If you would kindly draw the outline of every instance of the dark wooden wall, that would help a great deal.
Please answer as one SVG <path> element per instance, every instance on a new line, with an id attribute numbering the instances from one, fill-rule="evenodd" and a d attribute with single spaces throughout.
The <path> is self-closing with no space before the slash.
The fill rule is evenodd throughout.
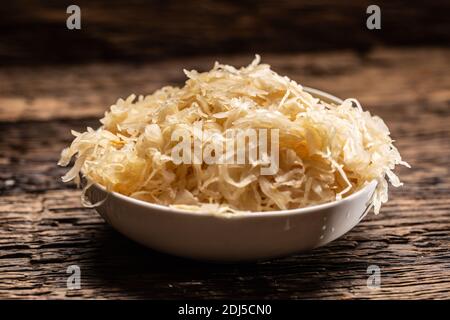
<path id="1" fill-rule="evenodd" d="M 227 0 L 188 1 L 184 0 L 156 1 L 132 0 L 78 0 L 42 1 L 18 0 L 2 3 L 0 10 L 0 64 L 72 63 L 98 61 L 136 61 L 162 59 L 168 56 L 202 55 L 223 53 L 274 53 L 340 49 L 366 51 L 377 45 L 414 46 L 420 45 L 448 46 L 450 42 L 450 0 L 407 1 L 389 0 L 334 1 L 328 0 L 308 1 L 286 0 L 233 1 Z M 380 5 L 382 12 L 382 30 L 369 31 L 366 27 L 366 7 L 373 3 Z M 66 7 L 71 4 L 80 5 L 82 13 L 82 30 L 70 31 L 66 28 Z"/>

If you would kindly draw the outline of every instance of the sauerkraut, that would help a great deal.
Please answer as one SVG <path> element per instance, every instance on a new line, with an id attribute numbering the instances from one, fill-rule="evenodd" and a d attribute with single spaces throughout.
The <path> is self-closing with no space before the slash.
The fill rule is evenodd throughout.
<path id="1" fill-rule="evenodd" d="M 105 114 L 98 129 L 87 128 L 85 132 L 72 132 L 75 138 L 69 147 L 63 150 L 59 164 L 66 167 L 75 158 L 72 168 L 62 177 L 63 181 L 87 182 L 85 189 L 96 182 L 108 190 L 153 203 L 200 212 L 231 213 L 243 211 L 261 212 L 300 208 L 341 199 L 364 187 L 374 179 L 378 183 L 372 201 L 375 213 L 379 212 L 382 204 L 388 200 L 388 181 L 395 187 L 402 185 L 393 170 L 397 164 L 408 166 L 394 146 L 388 129 L 382 119 L 363 110 L 356 100 L 348 99 L 337 105 L 322 101 L 308 93 L 297 83 L 272 71 L 269 65 L 261 63 L 257 55 L 250 65 L 238 69 L 232 66 L 216 63 L 210 72 L 184 71 L 188 79 L 183 87 L 164 87 L 147 96 L 130 95 L 126 100 L 119 99 Z M 198 123 L 207 129 L 213 129 L 217 140 L 202 140 L 202 147 L 209 143 L 235 143 L 227 134 L 231 130 L 251 128 L 276 129 L 279 135 L 278 171 L 271 175 L 263 175 L 259 169 L 264 165 L 259 159 L 248 158 L 247 163 L 180 163 L 173 160 L 172 151 L 176 143 L 171 138 L 174 131 L 181 128 L 190 133 L 195 141 L 195 127 Z M 257 146 L 247 145 L 249 149 Z"/>

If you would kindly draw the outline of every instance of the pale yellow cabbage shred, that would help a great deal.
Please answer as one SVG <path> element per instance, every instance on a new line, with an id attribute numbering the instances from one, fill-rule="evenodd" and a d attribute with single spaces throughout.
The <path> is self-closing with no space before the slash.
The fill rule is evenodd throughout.
<path id="1" fill-rule="evenodd" d="M 65 182 L 73 180 L 79 182 L 80 173 L 89 181 L 99 183 L 109 190 L 149 202 L 193 211 L 218 213 L 247 211 L 258 212 L 300 208 L 341 199 L 364 187 L 373 180 L 379 182 L 372 200 L 376 214 L 388 198 L 388 179 L 394 187 L 402 185 L 393 171 L 396 164 L 408 165 L 401 158 L 391 139 L 389 130 L 382 119 L 363 110 L 355 99 L 347 99 L 340 106 L 323 102 L 304 91 L 301 85 L 272 71 L 269 65 L 259 63 L 259 55 L 250 65 L 239 69 L 217 63 L 210 72 L 184 71 L 188 78 L 183 88 L 165 87 L 145 97 L 132 95 L 125 100 L 119 99 L 101 119 L 102 126 L 96 130 L 89 128 L 83 133 L 72 132 L 76 136 L 70 147 L 63 150 L 59 164 L 66 166 L 75 155 L 75 164 L 63 178 Z M 260 162 L 244 164 L 173 164 L 171 150 L 177 142 L 171 141 L 171 133 L 178 128 L 188 129 L 194 137 L 194 123 L 201 123 L 204 129 L 214 129 L 225 138 L 227 130 L 250 128 L 279 129 L 279 171 L 273 175 L 261 175 Z"/>

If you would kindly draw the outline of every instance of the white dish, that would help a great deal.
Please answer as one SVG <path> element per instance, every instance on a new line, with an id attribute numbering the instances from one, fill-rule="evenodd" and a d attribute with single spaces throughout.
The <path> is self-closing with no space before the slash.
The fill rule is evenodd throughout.
<path id="1" fill-rule="evenodd" d="M 255 212 L 220 215 L 208 213 L 198 213 L 179 210 L 134 199 L 115 192 L 107 192 L 102 186 L 95 184 L 88 190 L 87 195 L 92 203 L 107 199 L 96 209 L 103 218 L 119 232 L 135 241 L 153 249 L 174 255 L 202 260 L 230 262 L 273 258 L 311 249 L 322 246 L 342 236 L 358 224 L 370 209 L 370 201 L 376 186 L 376 181 L 373 181 L 362 189 L 342 200 L 299 209 L 267 212 Z M 308 92 L 326 101 L 340 103 L 340 99 L 316 89 L 304 88 Z"/>

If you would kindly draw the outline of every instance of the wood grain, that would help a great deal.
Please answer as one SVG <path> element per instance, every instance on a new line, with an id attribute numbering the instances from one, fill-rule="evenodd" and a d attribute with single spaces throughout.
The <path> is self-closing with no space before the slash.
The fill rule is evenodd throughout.
<path id="1" fill-rule="evenodd" d="M 21 64 L 58 63 L 69 64 L 79 62 L 106 61 L 137 61 L 160 60 L 161 57 L 246 52 L 274 53 L 351 48 L 363 52 L 380 45 L 448 45 L 450 41 L 450 20 L 448 16 L 450 5 L 446 0 L 411 1 L 391 0 L 377 0 L 376 4 L 381 8 L 382 30 L 370 30 L 366 28 L 367 8 L 374 2 L 367 0 L 340 1 L 328 0 L 303 1 L 295 0 L 243 0 L 239 1 L 225 0 L 168 0 L 162 1 L 130 0 L 77 0 L 76 4 L 81 8 L 81 30 L 70 31 L 66 27 L 66 8 L 75 2 L 67 0 L 17 0 L 5 2 L 0 8 L 0 64 L 16 63 Z"/>
<path id="2" fill-rule="evenodd" d="M 370 214 L 363 222 L 342 238 L 320 249 L 280 259 L 255 263 L 226 265 L 201 263 L 160 254 L 135 244 L 111 229 L 95 212 L 80 205 L 79 190 L 61 183 L 59 178 L 65 170 L 56 166 L 60 150 L 71 141 L 70 130 L 99 125 L 96 119 L 118 97 L 134 93 L 148 93 L 164 84 L 180 84 L 183 80 L 182 67 L 208 69 L 217 57 L 208 56 L 197 58 L 169 60 L 151 64 L 96 64 L 72 66 L 24 67 L 2 67 L 0 73 L 0 298 L 158 298 L 163 299 L 186 298 L 258 298 L 389 299 L 450 298 L 450 50 L 437 48 L 391 49 L 380 48 L 363 55 L 344 51 L 321 54 L 270 55 L 262 57 L 278 71 L 288 75 L 302 84 L 323 89 L 342 97 L 357 96 L 367 109 L 385 119 L 403 156 L 414 168 L 398 171 L 406 186 L 390 190 L 390 200 L 379 215 Z M 79 265 L 82 273 L 81 290 L 67 290 L 66 285 L 66 268 L 73 264 Z M 373 290 L 367 288 L 367 267 L 373 263 L 381 267 L 381 289 Z M 245 64 L 252 58 L 248 56 L 222 56 L 220 60 L 239 65 Z"/>

